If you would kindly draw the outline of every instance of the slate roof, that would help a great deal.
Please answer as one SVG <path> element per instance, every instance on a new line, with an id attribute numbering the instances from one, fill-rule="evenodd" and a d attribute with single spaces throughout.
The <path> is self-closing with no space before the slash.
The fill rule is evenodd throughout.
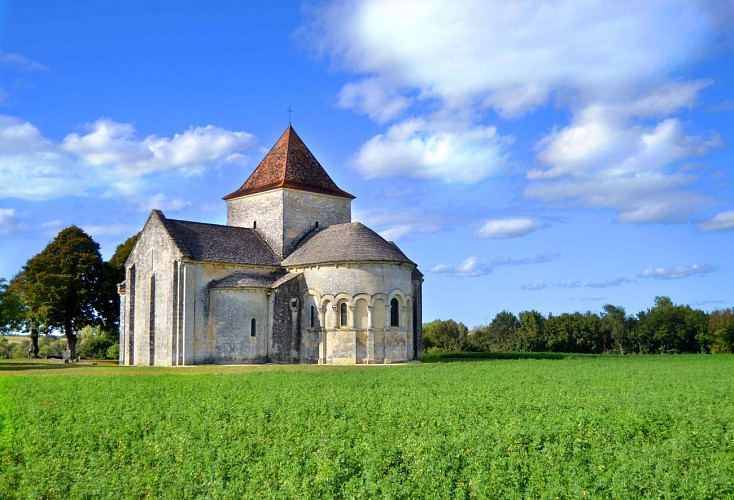
<path id="1" fill-rule="evenodd" d="M 264 288 L 269 289 L 276 288 L 285 282 L 297 276 L 297 273 L 289 273 L 285 271 L 281 271 L 273 273 L 265 274 L 239 273 L 235 273 L 219 280 L 211 282 L 209 286 L 215 288 Z"/>
<path id="2" fill-rule="evenodd" d="M 267 191 L 279 188 L 288 188 L 354 199 L 354 196 L 338 188 L 334 182 L 296 133 L 290 125 L 243 185 L 236 191 L 227 195 L 223 199 L 228 200 L 251 194 Z"/>
<path id="3" fill-rule="evenodd" d="M 389 242 L 373 231 L 359 222 L 333 225 L 314 233 L 282 262 L 284 266 L 295 266 L 339 262 L 358 262 L 373 261 L 406 263 L 415 264 L 393 243 Z"/>
<path id="4" fill-rule="evenodd" d="M 269 266 L 280 266 L 280 260 L 267 244 L 253 229 L 170 219 L 166 218 L 160 210 L 154 210 L 150 217 L 158 217 L 161 222 L 182 253 L 193 260 Z"/>

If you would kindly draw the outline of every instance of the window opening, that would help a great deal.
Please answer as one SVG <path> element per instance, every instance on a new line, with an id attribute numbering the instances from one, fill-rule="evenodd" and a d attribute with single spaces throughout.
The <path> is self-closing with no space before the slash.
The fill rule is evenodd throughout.
<path id="1" fill-rule="evenodd" d="M 253 229 L 256 229 L 257 227 L 257 222 L 255 221 L 253 221 Z"/>
<path id="2" fill-rule="evenodd" d="M 342 303 L 340 307 L 340 326 L 343 327 L 347 327 L 347 305 L 346 303 Z"/>
<path id="3" fill-rule="evenodd" d="M 318 228 L 319 227 L 319 223 L 317 220 L 315 223 L 315 228 Z"/>
<path id="4" fill-rule="evenodd" d="M 256 320 L 257 319 L 253 318 L 251 320 L 251 326 L 250 333 L 251 337 L 255 337 L 256 335 Z"/>
<path id="5" fill-rule="evenodd" d="M 396 297 L 391 300 L 390 317 L 390 321 L 391 327 L 399 327 L 399 303 Z"/>
<path id="6" fill-rule="evenodd" d="M 312 305 L 310 308 L 310 326 L 312 329 L 315 325 L 315 307 Z"/>

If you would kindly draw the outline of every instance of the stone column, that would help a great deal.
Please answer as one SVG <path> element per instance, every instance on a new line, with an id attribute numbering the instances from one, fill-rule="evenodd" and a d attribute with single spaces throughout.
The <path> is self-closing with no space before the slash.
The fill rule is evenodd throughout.
<path id="1" fill-rule="evenodd" d="M 320 321 L 320 325 L 319 332 L 320 336 L 319 341 L 319 355 L 318 364 L 325 364 L 326 360 L 326 338 L 327 334 L 326 321 L 326 312 L 327 310 L 325 304 L 318 307 L 321 320 Z"/>
<path id="2" fill-rule="evenodd" d="M 367 309 L 368 309 L 368 333 L 367 346 L 368 364 L 375 363 L 375 331 L 373 323 L 373 308 L 374 306 L 370 304 Z"/>

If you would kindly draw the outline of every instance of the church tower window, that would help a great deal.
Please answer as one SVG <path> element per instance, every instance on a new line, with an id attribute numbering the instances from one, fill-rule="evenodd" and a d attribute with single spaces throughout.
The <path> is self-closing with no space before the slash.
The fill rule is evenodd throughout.
<path id="1" fill-rule="evenodd" d="M 256 335 L 256 319 L 254 318 L 251 319 L 251 324 L 250 333 L 251 337 L 255 337 Z"/>
<path id="2" fill-rule="evenodd" d="M 390 323 L 391 327 L 399 327 L 399 302 L 397 298 L 393 298 L 390 303 Z"/>

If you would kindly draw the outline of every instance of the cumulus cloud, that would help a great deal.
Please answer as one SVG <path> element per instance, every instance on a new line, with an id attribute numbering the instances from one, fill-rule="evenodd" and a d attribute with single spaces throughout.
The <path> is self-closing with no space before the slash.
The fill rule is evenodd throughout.
<path id="1" fill-rule="evenodd" d="M 88 225 L 83 227 L 83 230 L 93 237 L 98 239 L 111 236 L 130 235 L 134 234 L 140 230 L 138 227 L 134 227 L 130 225 L 122 223 L 113 223 L 115 224 L 93 225 Z"/>
<path id="2" fill-rule="evenodd" d="M 581 206 L 609 208 L 619 212 L 619 221 L 648 222 L 687 220 L 691 212 L 713 201 L 696 193 L 697 177 L 680 171 L 680 163 L 705 154 L 720 142 L 714 132 L 706 137 L 688 133 L 677 113 L 693 107 L 711 80 L 682 80 L 679 74 L 704 53 L 722 32 L 730 33 L 731 8 L 724 3 L 681 0 L 646 2 L 627 0 L 603 4 L 579 0 L 505 2 L 498 0 L 418 0 L 398 2 L 387 0 L 357 0 L 350 2 L 331 1 L 310 10 L 301 35 L 337 68 L 358 75 L 340 90 L 339 106 L 365 114 L 387 129 L 364 143 L 352 162 L 366 178 L 400 175 L 472 183 L 502 172 L 511 152 L 510 143 L 502 141 L 502 129 L 488 124 L 491 108 L 502 120 L 517 120 L 543 107 L 553 106 L 564 121 L 538 142 L 538 161 L 544 165 L 529 172 L 526 196 L 548 202 L 570 202 Z M 440 121 L 438 128 L 426 125 Z"/>
<path id="3" fill-rule="evenodd" d="M 508 139 L 498 135 L 495 127 L 474 127 L 470 129 L 460 129 L 419 118 L 406 120 L 390 127 L 385 134 L 377 135 L 365 143 L 352 159 L 352 164 L 367 178 L 372 178 L 402 175 L 418 178 L 439 178 L 448 182 L 475 183 L 502 169 L 507 159 L 505 148 Z"/>
<path id="4" fill-rule="evenodd" d="M 0 208 L 0 234 L 6 235 L 15 232 L 18 225 L 18 222 L 16 213 L 16 209 L 12 208 Z"/>
<path id="5" fill-rule="evenodd" d="M 697 264 L 668 268 L 664 267 L 650 268 L 646 269 L 639 274 L 639 277 L 646 278 L 651 278 L 667 280 L 680 279 L 694 275 L 711 273 L 717 270 L 717 267 L 707 264 L 701 265 Z"/>
<path id="6" fill-rule="evenodd" d="M 434 273 L 444 273 L 459 277 L 476 277 L 486 275 L 490 273 L 496 268 L 502 266 L 512 266 L 545 263 L 556 259 L 560 257 L 560 253 L 547 253 L 532 255 L 518 259 L 514 259 L 508 256 L 501 256 L 488 260 L 482 259 L 475 256 L 470 256 L 461 263 L 457 265 L 445 263 L 440 263 L 429 269 Z"/>
<path id="7" fill-rule="evenodd" d="M 721 212 L 715 215 L 712 219 L 702 222 L 698 226 L 699 230 L 704 232 L 723 231 L 728 231 L 734 229 L 734 211 L 727 211 L 725 212 Z"/>
<path id="8" fill-rule="evenodd" d="M 579 112 L 569 126 L 552 132 L 538 143 L 539 159 L 548 164 L 550 168 L 531 170 L 527 176 L 531 183 L 525 190 L 526 196 L 552 202 L 565 201 L 584 206 L 617 209 L 620 221 L 643 222 L 685 220 L 687 211 L 710 200 L 687 189 L 697 181 L 697 177 L 671 165 L 688 158 L 703 155 L 711 148 L 721 144 L 717 136 L 703 137 L 686 135 L 679 120 L 675 118 L 666 118 L 649 127 L 634 123 L 616 106 L 593 105 Z M 655 99 L 649 96 L 642 97 L 630 108 L 650 116 L 673 110 L 687 103 L 693 91 L 688 89 L 676 97 Z"/>
<path id="9" fill-rule="evenodd" d="M 484 238 L 513 238 L 523 236 L 544 226 L 544 224 L 534 219 L 524 218 L 493 219 L 486 221 L 482 227 L 477 233 L 477 236 Z"/>
<path id="10" fill-rule="evenodd" d="M 74 154 L 83 161 L 92 166 L 112 165 L 121 170 L 132 175 L 143 175 L 148 173 L 175 170 L 185 174 L 201 172 L 204 168 L 228 160 L 234 151 L 251 148 L 255 144 L 254 135 L 244 132 L 228 131 L 211 125 L 193 128 L 169 138 L 151 135 L 143 139 L 137 138 L 134 125 L 115 122 L 107 118 L 103 118 L 85 126 L 86 134 L 75 133 L 67 135 L 62 144 L 62 150 Z"/>
<path id="11" fill-rule="evenodd" d="M 403 96 L 373 78 L 358 82 L 346 84 L 339 92 L 337 106 L 342 109 L 351 109 L 359 113 L 367 115 L 376 122 L 382 124 L 396 117 L 410 105 L 411 100 Z"/>
<path id="12" fill-rule="evenodd" d="M 512 109 L 514 113 L 539 105 L 552 91 L 569 88 L 584 94 L 603 95 L 626 93 L 634 82 L 655 82 L 672 67 L 689 60 L 704 43 L 714 20 L 702 3 L 680 0 L 642 3 L 630 0 L 601 5 L 583 0 L 564 0 L 550 4 L 540 0 L 517 2 L 470 0 L 450 2 L 439 0 L 418 0 L 401 2 L 363 0 L 351 2 L 331 2 L 313 11 L 305 32 L 309 40 L 321 53 L 329 56 L 339 67 L 356 73 L 378 75 L 391 85 L 418 88 L 427 96 L 435 96 L 447 101 L 470 98 L 488 99 L 500 109 Z"/>
<path id="13" fill-rule="evenodd" d="M 355 210 L 353 213 L 353 220 L 362 222 L 368 226 L 377 228 L 378 232 L 381 236 L 389 241 L 398 241 L 408 237 L 423 234 L 431 234 L 437 232 L 441 229 L 442 218 L 440 216 L 430 215 L 420 211 L 414 210 L 402 210 L 398 212 L 384 209 L 373 209 L 369 210 Z"/>
<path id="14" fill-rule="evenodd" d="M 521 288 L 525 290 L 541 290 L 549 287 L 570 288 L 592 288 L 599 289 L 619 286 L 625 283 L 631 282 L 629 279 L 622 277 L 600 282 L 583 282 L 579 281 L 573 282 L 553 281 L 549 281 L 545 279 L 539 279 L 529 283 L 521 285 Z"/>
<path id="15" fill-rule="evenodd" d="M 145 184 L 141 180 L 153 174 L 165 173 L 171 175 L 197 175 L 206 169 L 225 163 L 241 163 L 241 151 L 252 148 L 255 143 L 254 135 L 245 132 L 229 131 L 213 126 L 193 127 L 172 137 L 160 137 L 153 135 L 143 138 L 138 137 L 134 125 L 103 118 L 82 127 L 84 131 L 68 134 L 59 144 L 49 140 L 32 124 L 14 117 L 0 116 L 0 198 L 14 197 L 38 200 L 70 196 L 84 196 L 95 190 L 103 190 L 126 194 L 139 191 Z"/>
<path id="16" fill-rule="evenodd" d="M 161 210 L 164 212 L 175 212 L 191 206 L 191 202 L 187 200 L 183 200 L 178 198 L 172 198 L 162 193 L 158 193 L 145 200 L 139 207 L 142 212 L 147 212 L 156 209 Z"/>

